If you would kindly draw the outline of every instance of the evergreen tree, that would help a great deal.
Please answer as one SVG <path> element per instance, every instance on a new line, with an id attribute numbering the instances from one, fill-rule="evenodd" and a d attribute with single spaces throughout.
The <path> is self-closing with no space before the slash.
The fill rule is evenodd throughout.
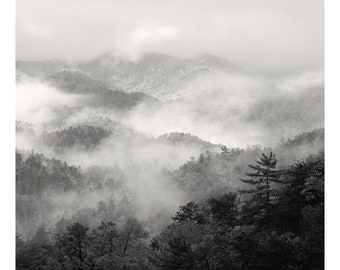
<path id="1" fill-rule="evenodd" d="M 289 231 L 298 234 L 302 233 L 305 229 L 301 221 L 303 217 L 302 212 L 305 207 L 311 204 L 314 205 L 319 205 L 323 203 L 324 171 L 324 163 L 323 159 L 317 156 L 311 156 L 305 160 L 297 161 L 286 169 L 283 175 L 284 187 L 280 193 L 277 206 L 276 221 L 276 229 L 284 231 Z"/>
<path id="2" fill-rule="evenodd" d="M 247 202 L 246 207 L 248 216 L 253 216 L 256 218 L 263 218 L 268 221 L 269 216 L 271 211 L 273 200 L 277 198 L 277 190 L 274 188 L 276 184 L 282 183 L 281 176 L 281 171 L 276 168 L 277 164 L 277 160 L 274 153 L 270 152 L 269 155 L 263 153 L 259 160 L 255 160 L 256 164 L 250 164 L 247 166 L 254 171 L 245 174 L 251 178 L 245 179 L 240 179 L 242 182 L 247 184 L 253 187 L 253 188 L 239 191 L 242 193 L 246 193 L 252 195 L 251 200 Z"/>
<path id="3" fill-rule="evenodd" d="M 212 214 L 213 221 L 218 223 L 220 224 L 232 226 L 236 224 L 235 223 L 237 218 L 238 211 L 238 207 L 237 194 L 235 193 L 227 193 L 217 199 L 213 198 L 211 198 L 208 202 L 211 214 Z"/>

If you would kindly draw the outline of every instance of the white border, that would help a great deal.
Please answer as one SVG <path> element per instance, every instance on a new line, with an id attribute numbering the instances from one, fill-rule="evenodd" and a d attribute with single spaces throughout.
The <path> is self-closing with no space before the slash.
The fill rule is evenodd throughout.
<path id="1" fill-rule="evenodd" d="M 15 45 L 15 0 L 1 1 L 0 12 L 1 39 L 0 46 L 1 102 L 0 106 L 1 128 L 0 135 L 1 148 L 0 159 L 1 169 L 0 206 L 1 204 L 0 239 L 1 269 L 15 269 L 15 244 L 14 240 L 15 234 L 15 208 L 14 177 L 15 173 L 14 160 L 15 138 Z M 326 269 L 340 269 L 339 247 L 340 241 L 340 217 L 339 213 L 340 184 L 339 158 L 340 154 L 339 144 L 340 138 L 339 134 L 340 100 L 340 37 L 339 33 L 340 19 L 340 2 L 328 0 L 325 4 L 326 38 L 326 54 L 325 61 L 326 67 L 325 71 L 326 79 L 326 101 L 325 105 L 326 111 L 326 224 Z M 323 1 L 321 0 L 311 0 L 314 1 Z"/>
<path id="2" fill-rule="evenodd" d="M 1 35 L 0 48 L 0 80 L 1 78 L 0 91 L 1 95 L 0 100 L 0 122 L 1 126 L 0 149 L 0 180 L 0 211 L 1 215 L 0 228 L 0 252 L 1 256 L 0 265 L 0 269 L 15 269 L 15 150 L 15 60 L 15 0 L 2 1 L 0 5 L 0 31 Z"/>
<path id="3" fill-rule="evenodd" d="M 325 49 L 326 53 L 325 62 L 325 77 L 326 81 L 325 86 L 326 99 L 325 105 L 326 119 L 325 123 L 326 145 L 326 166 L 325 179 L 326 187 L 325 191 L 326 221 L 326 245 L 325 249 L 326 259 L 326 269 L 340 269 L 339 245 L 340 241 L 340 217 L 339 213 L 340 201 L 340 181 L 339 170 L 340 166 L 339 159 L 340 152 L 339 143 L 340 139 L 339 135 L 340 99 L 340 41 L 339 31 L 340 19 L 339 13 L 340 9 L 340 5 L 339 1 L 329 1 L 325 1 Z"/>

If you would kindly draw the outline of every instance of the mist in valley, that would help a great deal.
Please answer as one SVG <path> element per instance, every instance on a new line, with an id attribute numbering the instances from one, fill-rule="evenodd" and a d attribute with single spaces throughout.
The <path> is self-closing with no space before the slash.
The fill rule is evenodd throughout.
<path id="1" fill-rule="evenodd" d="M 303 132 L 323 127 L 323 80 L 322 71 L 311 70 L 288 75 L 272 76 L 220 69 L 212 65 L 210 69 L 183 80 L 171 97 L 166 93 L 156 97 L 157 101 L 150 104 L 149 100 L 142 100 L 133 105 L 122 99 L 120 107 L 109 107 L 104 104 L 91 105 L 91 100 L 96 100 L 98 96 L 106 94 L 101 86 L 91 91 L 82 91 L 83 81 L 78 78 L 78 73 L 84 73 L 85 78 L 100 82 L 108 88 L 107 82 L 77 68 L 70 70 L 65 68 L 60 72 L 67 72 L 68 77 L 60 77 L 61 81 L 51 80 L 51 74 L 46 74 L 44 78 L 29 76 L 27 70 L 18 68 L 19 76 L 17 83 L 17 151 L 33 151 L 51 159 L 55 158 L 66 161 L 68 165 L 78 167 L 89 185 L 96 186 L 96 182 L 104 182 L 110 178 L 117 182 L 116 188 L 87 188 L 81 195 L 72 192 L 52 196 L 56 212 L 37 220 L 33 228 L 42 223 L 51 224 L 64 215 L 71 216 L 86 207 L 96 208 L 98 202 L 113 197 L 118 204 L 124 194 L 128 194 L 132 210 L 137 217 L 150 226 L 152 219 L 161 214 L 160 223 L 165 224 L 176 211 L 177 207 L 190 199 L 196 199 L 190 192 L 184 190 L 166 172 L 176 171 L 184 164 L 198 159 L 202 154 L 209 153 L 220 156 L 222 144 L 230 148 L 249 150 L 249 155 L 253 157 L 252 151 L 259 153 L 259 149 L 281 149 L 276 155 L 285 159 L 286 164 L 323 150 L 323 137 L 301 146 L 304 150 L 282 150 L 279 146 L 280 140 L 290 138 Z M 232 190 L 239 185 L 238 176 L 232 171 L 237 167 L 244 166 L 252 160 L 247 157 L 247 161 L 235 159 L 215 185 L 224 190 Z M 87 179 L 86 172 L 96 167 L 100 171 L 112 170 L 99 180 L 94 177 Z M 158 232 L 162 227 L 153 225 L 152 231 Z M 221 174 L 220 168 L 215 168 L 217 174 Z M 206 195 L 213 195 L 217 188 Z M 67 66 L 76 66 L 72 63 Z"/>

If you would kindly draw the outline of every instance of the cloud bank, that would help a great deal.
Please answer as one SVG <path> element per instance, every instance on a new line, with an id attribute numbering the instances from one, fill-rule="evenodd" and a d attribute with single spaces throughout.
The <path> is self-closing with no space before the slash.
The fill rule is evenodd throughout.
<path id="1" fill-rule="evenodd" d="M 299 0 L 256 0 L 237 1 L 233 0 L 184 0 L 165 1 L 147 0 L 143 1 L 131 0 L 33 0 L 29 1 L 17 0 L 17 59 L 32 59 L 41 60 L 51 58 L 65 58 L 71 60 L 82 60 L 92 58 L 106 51 L 111 50 L 124 57 L 136 60 L 142 53 L 153 52 L 163 53 L 181 57 L 190 57 L 203 53 L 210 53 L 249 68 L 268 71 L 277 71 L 307 67 L 323 67 L 323 42 L 324 28 L 323 1 Z"/>
<path id="2" fill-rule="evenodd" d="M 62 92 L 56 88 L 49 85 L 33 79 L 25 79 L 16 83 L 16 119 L 20 121 L 33 123 L 34 124 L 40 124 L 47 123 L 59 117 L 55 111 L 57 109 L 63 106 L 69 106 L 74 105 L 79 97 L 71 94 L 67 94 Z"/>

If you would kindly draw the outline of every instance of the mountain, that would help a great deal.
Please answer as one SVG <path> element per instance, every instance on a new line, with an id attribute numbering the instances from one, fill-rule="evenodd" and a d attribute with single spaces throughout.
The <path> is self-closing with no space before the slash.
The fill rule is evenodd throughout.
<path id="1" fill-rule="evenodd" d="M 104 81 L 99 80 L 79 69 L 63 69 L 47 75 L 45 79 L 51 84 L 66 92 L 78 94 L 89 95 L 89 99 L 85 100 L 86 105 L 97 107 L 104 107 L 113 109 L 124 110 L 129 109 L 143 102 L 145 102 L 151 105 L 155 105 L 159 102 L 154 98 L 143 93 L 135 92 L 127 93 L 114 86 L 110 86 Z"/>
<path id="2" fill-rule="evenodd" d="M 307 70 L 292 74 L 275 77 L 251 73 L 220 58 L 205 54 L 188 60 L 160 54 L 146 54 L 136 61 L 120 58 L 112 53 L 108 52 L 92 60 L 73 63 L 56 60 L 41 62 L 29 62 L 17 61 L 17 72 L 24 80 L 24 76 L 36 76 L 67 93 L 81 95 L 81 100 L 77 101 L 74 120 L 81 114 L 80 110 L 90 108 L 94 114 L 110 117 L 115 121 L 121 121 L 140 132 L 153 136 L 171 132 L 187 132 L 212 141 L 224 143 L 235 146 L 240 146 L 244 143 L 273 145 L 281 138 L 323 126 L 323 70 Z M 61 108 L 57 113 L 64 120 L 65 109 Z M 248 129 L 252 132 L 243 132 Z"/>
<path id="3" fill-rule="evenodd" d="M 223 59 L 208 55 L 203 55 L 199 57 L 191 59 L 181 59 L 170 56 L 159 54 L 145 54 L 141 59 L 136 62 L 117 58 L 111 53 L 106 53 L 93 60 L 79 65 L 81 69 L 95 77 L 106 82 L 111 86 L 115 85 L 127 92 L 142 92 L 152 96 L 161 100 L 170 100 L 178 97 L 177 90 L 182 87 L 187 83 L 202 75 L 220 73 L 218 72 L 239 73 L 245 72 L 242 69 L 230 63 Z"/>
<path id="4" fill-rule="evenodd" d="M 62 69 L 55 72 L 49 74 L 44 78 L 49 82 L 60 89 L 64 90 L 68 92 L 79 94 L 92 94 L 97 92 L 102 91 L 108 88 L 108 86 L 106 83 L 96 79 L 91 76 L 83 71 L 78 69 Z M 113 89 L 116 90 L 118 89 Z"/>
<path id="5" fill-rule="evenodd" d="M 132 143 L 136 146 L 150 145 L 160 143 L 171 146 L 180 147 L 191 147 L 197 149 L 203 153 L 207 151 L 216 152 L 220 152 L 220 145 L 216 145 L 201 139 L 197 136 L 187 133 L 173 132 L 162 135 L 155 139 L 146 137 L 144 135 L 137 132 L 120 123 L 109 121 L 107 123 L 101 122 L 102 123 L 84 124 L 73 126 L 59 130 L 47 132 L 43 132 L 40 136 L 39 141 L 43 142 L 46 146 L 50 146 L 54 148 L 54 150 L 63 151 L 75 147 L 86 149 L 93 149 L 98 146 L 101 142 L 110 137 L 116 143 L 120 143 L 125 142 L 131 145 Z M 17 132 L 23 132 L 23 130 L 18 130 Z"/>
<path id="6" fill-rule="evenodd" d="M 137 61 L 133 61 L 116 57 L 112 52 L 108 52 L 92 60 L 88 61 L 70 63 L 60 60 L 36 61 L 17 61 L 16 66 L 18 75 L 23 74 L 41 79 L 45 79 L 53 81 L 59 80 L 56 84 L 60 84 L 60 78 L 62 76 L 61 86 L 65 87 L 74 91 L 90 91 L 99 87 L 114 90 L 120 89 L 125 92 L 130 93 L 139 92 L 164 101 L 172 100 L 181 97 L 180 89 L 203 75 L 226 74 L 245 74 L 244 70 L 237 66 L 232 64 L 225 60 L 211 55 L 205 54 L 195 58 L 187 59 L 182 59 L 166 55 L 150 53 L 143 56 Z M 68 80 L 72 77 L 73 83 L 67 82 L 65 86 L 66 75 Z"/>

